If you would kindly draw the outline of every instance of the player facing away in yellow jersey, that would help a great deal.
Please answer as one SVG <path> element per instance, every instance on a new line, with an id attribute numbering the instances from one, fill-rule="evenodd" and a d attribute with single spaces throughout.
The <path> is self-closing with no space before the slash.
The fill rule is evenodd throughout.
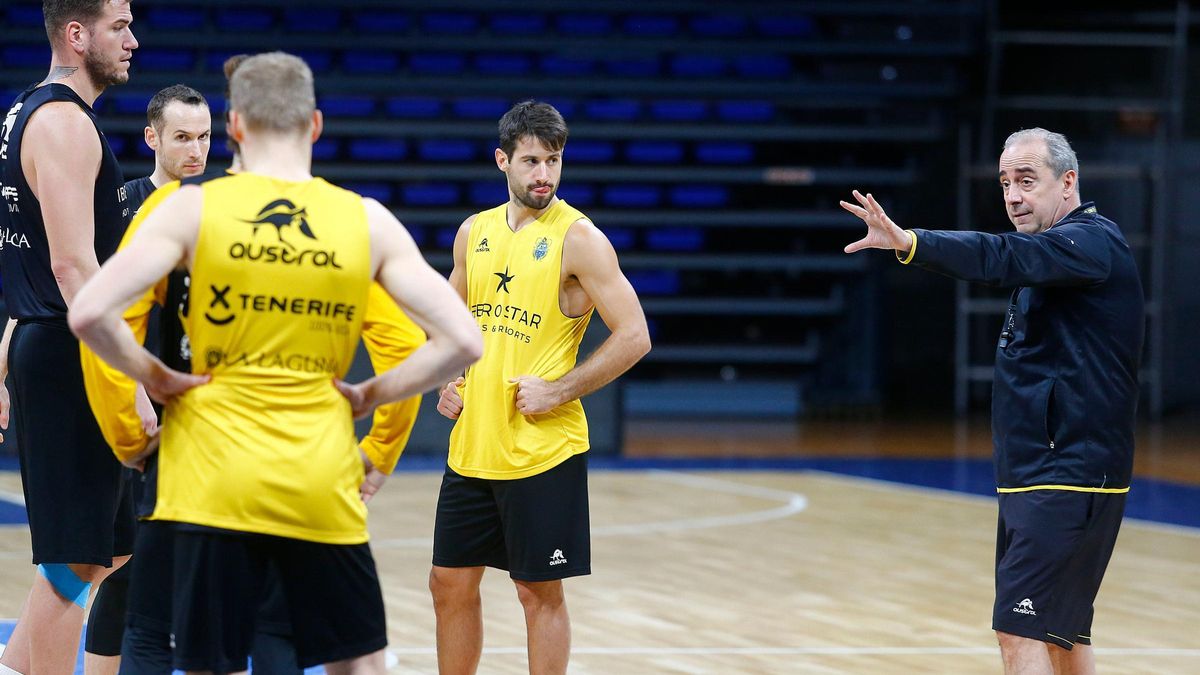
<path id="1" fill-rule="evenodd" d="M 159 459 L 159 496 L 152 519 L 176 522 L 173 617 L 174 666 L 182 670 L 244 671 L 256 606 L 243 600 L 258 587 L 266 564 L 277 566 L 294 622 L 298 666 L 325 663 L 330 672 L 383 672 L 386 637 L 382 600 L 367 539 L 364 505 L 359 492 L 364 473 L 351 418 L 428 389 L 475 361 L 483 351 L 477 328 L 451 286 L 426 263 L 405 230 L 383 206 L 311 176 L 311 144 L 322 128 L 310 71 L 301 59 L 278 52 L 249 58 L 235 70 L 231 84 L 230 134 L 242 149 L 242 174 L 187 182 L 150 213 L 135 236 L 81 292 L 70 316 L 71 329 L 108 363 L 145 385 L 152 398 L 166 402 Z M 192 374 L 173 371 L 137 344 L 121 313 L 175 267 L 186 265 L 191 276 L 190 311 L 184 319 L 193 354 Z M 427 334 L 429 340 L 400 365 L 357 385 L 341 382 L 358 341 L 371 282 L 376 281 Z"/>
<path id="2" fill-rule="evenodd" d="M 484 357 L 441 391 L 438 410 L 456 421 L 451 437 L 449 459 L 438 502 L 430 586 L 436 611 L 439 670 L 444 674 L 474 673 L 483 648 L 479 584 L 486 565 L 508 571 L 524 608 L 531 673 L 565 673 L 569 657 L 570 627 L 562 585 L 563 578 L 591 573 L 585 451 L 589 449 L 587 425 L 579 398 L 604 386 L 634 365 L 651 348 L 646 321 L 635 291 L 622 272 L 611 243 L 587 217 L 556 196 L 568 130 L 562 116 L 549 104 L 528 101 L 516 105 L 500 119 L 496 165 L 508 180 L 509 202 L 466 219 L 456 235 L 451 283 L 468 304 L 484 340 Z M 583 363 L 576 364 L 579 345 L 594 309 L 613 333 Z"/>

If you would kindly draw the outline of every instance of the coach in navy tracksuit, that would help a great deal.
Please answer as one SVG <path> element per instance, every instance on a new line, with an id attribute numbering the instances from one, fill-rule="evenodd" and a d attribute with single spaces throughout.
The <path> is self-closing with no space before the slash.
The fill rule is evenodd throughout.
<path id="1" fill-rule="evenodd" d="M 993 443 L 999 502 L 994 623 L 1007 673 L 1094 673 L 1090 634 L 1094 600 L 1115 543 L 1131 478 L 1139 365 L 1144 329 L 1143 292 L 1130 247 L 1116 224 L 1099 214 L 1094 204 L 1079 201 L 1077 158 L 1063 135 L 1032 128 L 1009 136 L 999 162 L 999 177 L 1009 217 L 1018 232 L 1001 235 L 958 231 L 901 230 L 870 195 L 854 194 L 860 205 L 841 204 L 868 224 L 867 237 L 846 247 L 847 253 L 867 248 L 894 249 L 900 261 L 964 280 L 1015 288 L 998 343 L 993 390 Z"/>

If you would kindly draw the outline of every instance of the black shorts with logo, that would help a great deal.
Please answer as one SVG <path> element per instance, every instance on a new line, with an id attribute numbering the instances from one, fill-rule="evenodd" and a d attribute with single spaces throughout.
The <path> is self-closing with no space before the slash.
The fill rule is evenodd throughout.
<path id="1" fill-rule="evenodd" d="M 487 566 L 509 571 L 511 578 L 523 581 L 546 581 L 590 574 L 590 534 L 588 505 L 586 453 L 581 453 L 538 475 L 512 480 L 492 480 L 461 476 L 447 467 L 441 488 L 435 522 L 433 564 L 442 567 L 464 567 Z"/>
<path id="2" fill-rule="evenodd" d="M 32 540 L 33 563 L 69 563 L 111 566 L 113 557 L 132 553 L 134 521 L 131 495 L 123 487 L 123 468 L 104 439 L 89 406 L 83 382 L 79 343 L 64 322 L 20 321 L 12 334 L 9 359 L 12 388 L 14 434 L 17 440 L 23 488 Z"/>
<path id="3" fill-rule="evenodd" d="M 1047 642 L 1070 650 L 1075 644 L 1090 645 L 1093 604 L 1114 548 L 1124 511 L 1126 494 L 1085 492 L 1062 490 L 1034 490 L 1000 494 L 996 565 L 996 596 L 993 615 L 993 630 Z"/>
<path id="4" fill-rule="evenodd" d="M 179 670 L 229 672 L 246 670 L 260 613 L 269 567 L 276 567 L 292 628 L 298 665 L 302 668 L 363 656 L 384 648 L 387 643 L 383 601 L 375 566 L 368 544 L 332 545 L 282 537 L 228 531 L 176 523 L 175 533 L 172 628 L 175 638 L 174 666 Z"/>

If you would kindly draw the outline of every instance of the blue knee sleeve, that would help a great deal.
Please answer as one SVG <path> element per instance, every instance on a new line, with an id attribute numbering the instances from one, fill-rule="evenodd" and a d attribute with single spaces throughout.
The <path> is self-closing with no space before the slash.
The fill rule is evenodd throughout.
<path id="1" fill-rule="evenodd" d="M 91 582 L 85 582 L 66 564 L 39 564 L 38 569 L 39 573 L 49 582 L 56 592 L 64 598 L 73 602 L 81 608 L 86 606 L 91 586 Z"/>

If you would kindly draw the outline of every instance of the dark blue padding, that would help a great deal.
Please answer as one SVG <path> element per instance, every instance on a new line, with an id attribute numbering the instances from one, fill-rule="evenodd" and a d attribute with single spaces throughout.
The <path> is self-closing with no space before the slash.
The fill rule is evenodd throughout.
<path id="1" fill-rule="evenodd" d="M 466 36 L 479 32 L 480 20 L 478 16 L 474 14 L 458 12 L 431 12 L 421 16 L 420 21 L 422 31 L 426 33 L 443 35 Z"/>
<path id="2" fill-rule="evenodd" d="M 336 118 L 343 117 L 364 117 L 372 115 L 375 109 L 375 99 L 364 96 L 336 95 L 327 95 L 321 97 L 318 102 L 318 106 L 325 115 Z"/>
<path id="3" fill-rule="evenodd" d="M 386 110 L 389 116 L 410 119 L 425 119 L 438 117 L 442 110 L 442 102 L 436 98 L 407 96 L 409 97 L 397 97 L 389 98 L 386 102 Z"/>
<path id="4" fill-rule="evenodd" d="M 403 203 L 412 206 L 445 206 L 458 204 L 460 197 L 460 187 L 453 183 L 409 183 L 402 185 L 400 189 Z"/>
<path id="5" fill-rule="evenodd" d="M 467 98 L 454 101 L 451 105 L 453 116 L 464 119 L 475 119 L 498 120 L 510 107 L 507 100 L 499 98 Z"/>
<path id="6" fill-rule="evenodd" d="M 650 114 L 652 118 L 661 121 L 692 122 L 704 120 L 709 113 L 708 102 L 696 100 L 659 100 L 650 103 Z"/>
<path id="7" fill-rule="evenodd" d="M 218 136 L 214 135 L 211 142 L 209 155 L 210 161 L 214 158 L 225 160 L 232 160 L 232 153 L 226 145 L 226 138 L 223 134 Z"/>
<path id="8" fill-rule="evenodd" d="M 227 101 L 223 94 L 207 95 L 206 93 L 205 97 L 207 101 L 213 117 L 219 119 L 227 110 Z"/>
<path id="9" fill-rule="evenodd" d="M 324 161 L 329 161 L 337 158 L 340 149 L 338 140 L 331 138 L 319 138 L 313 145 L 312 154 L 313 160 Z"/>
<path id="10" fill-rule="evenodd" d="M 618 58 L 605 59 L 604 65 L 607 74 L 617 77 L 657 77 L 661 71 L 661 63 L 657 56 Z"/>
<path id="11" fill-rule="evenodd" d="M 143 142 L 133 144 L 133 151 L 138 157 L 152 159 L 155 157 L 155 152 L 147 145 Z"/>
<path id="12" fill-rule="evenodd" d="M 223 31 L 256 32 L 266 31 L 272 28 L 275 21 L 275 16 L 273 12 L 267 9 L 251 8 L 217 8 L 215 15 L 215 22 L 218 28 Z"/>
<path id="13" fill-rule="evenodd" d="M 117 157 L 121 157 L 127 146 L 127 142 L 126 137 L 120 135 L 106 134 L 106 139 L 111 150 Z M 140 137 L 137 142 L 143 142 Z"/>
<path id="14" fill-rule="evenodd" d="M 340 184 L 343 188 L 355 192 L 364 197 L 374 199 L 384 204 L 388 204 L 392 198 L 392 185 L 382 182 L 348 182 Z"/>
<path id="15" fill-rule="evenodd" d="M 559 32 L 567 36 L 601 36 L 609 34 L 613 29 L 612 16 L 604 14 L 565 14 L 558 17 L 555 23 Z"/>
<path id="16" fill-rule="evenodd" d="M 114 113 L 130 115 L 145 114 L 147 106 L 154 93 L 150 91 L 123 91 L 116 89 L 108 93 L 107 97 Z"/>
<path id="17" fill-rule="evenodd" d="M 540 59 L 540 69 L 545 76 L 576 77 L 590 75 L 596 70 L 596 59 L 586 56 L 551 54 L 547 54 Z"/>
<path id="18" fill-rule="evenodd" d="M 640 115 L 640 102 L 633 99 L 598 99 L 585 102 L 585 115 L 591 119 L 601 121 L 633 121 Z"/>
<path id="19" fill-rule="evenodd" d="M 720 38 L 742 37 L 748 35 L 750 31 L 750 25 L 746 17 L 739 15 L 733 15 L 711 14 L 694 16 L 689 20 L 689 26 L 692 33 L 699 37 Z"/>
<path id="20" fill-rule="evenodd" d="M 717 141 L 718 142 L 700 142 L 696 144 L 695 149 L 696 158 L 700 163 L 715 164 L 747 164 L 753 161 L 754 155 L 753 145 L 749 143 Z"/>
<path id="21" fill-rule="evenodd" d="M 569 183 L 559 186 L 556 190 L 556 194 L 562 199 L 577 207 L 585 207 L 593 205 L 596 201 L 596 188 L 590 184 L 580 183 Z"/>
<path id="22" fill-rule="evenodd" d="M 666 270 L 637 269 L 633 270 L 626 270 L 626 276 L 640 296 L 664 296 L 677 295 L 680 291 L 680 277 L 677 270 Z"/>
<path id="23" fill-rule="evenodd" d="M 532 58 L 523 54 L 503 53 L 477 54 L 474 59 L 474 67 L 477 72 L 484 75 L 519 76 L 528 74 L 533 68 Z"/>
<path id="24" fill-rule="evenodd" d="M 152 72 L 163 71 L 192 71 L 196 65 L 196 53 L 189 49 L 178 49 L 148 48 L 135 51 L 134 56 L 134 64 L 139 69 Z"/>
<path id="25" fill-rule="evenodd" d="M 495 206 L 507 202 L 509 198 L 506 185 L 502 180 L 496 180 L 473 182 L 468 189 L 470 203 L 475 206 L 488 207 Z"/>
<path id="26" fill-rule="evenodd" d="M 422 226 L 416 225 L 405 222 L 404 225 L 415 243 L 419 247 L 424 247 L 428 237 L 428 229 Z"/>
<path id="27" fill-rule="evenodd" d="M 48 68 L 52 54 L 48 44 L 22 45 L 5 47 L 0 54 L 0 59 L 6 68 Z"/>
<path id="28" fill-rule="evenodd" d="M 570 142 L 564 150 L 564 161 L 575 163 L 610 163 L 615 160 L 616 152 L 615 144 L 609 141 L 601 140 L 584 139 Z"/>
<path id="29" fill-rule="evenodd" d="M 665 37 L 677 35 L 680 30 L 680 22 L 677 16 L 657 14 L 636 14 L 627 16 L 623 22 L 623 29 L 624 33 L 631 36 L 646 37 Z"/>
<path id="30" fill-rule="evenodd" d="M 792 63 L 786 56 L 773 54 L 738 55 L 734 60 L 734 68 L 738 75 L 750 79 L 786 79 L 792 77 Z"/>
<path id="31" fill-rule="evenodd" d="M 704 247 L 705 241 L 704 232 L 700 228 L 678 227 L 670 228 L 651 228 L 646 233 L 646 246 L 648 250 L 657 251 L 688 252 L 701 251 Z"/>
<path id="32" fill-rule="evenodd" d="M 678 163 L 683 159 L 684 151 L 683 144 L 675 141 L 645 141 L 636 140 L 627 142 L 625 150 L 625 156 L 629 162 L 641 164 L 655 164 Z"/>
<path id="33" fill-rule="evenodd" d="M 450 75 L 462 73 L 466 65 L 466 56 L 458 53 L 415 53 L 410 56 L 409 66 L 412 72 L 416 74 L 437 75 Z"/>
<path id="34" fill-rule="evenodd" d="M 385 74 L 395 72 L 400 66 L 400 56 L 394 52 L 373 50 L 369 51 L 352 50 L 344 53 L 342 59 L 342 70 L 348 74 Z"/>
<path id="35" fill-rule="evenodd" d="M 153 28 L 161 30 L 199 31 L 203 29 L 208 14 L 203 8 L 188 7 L 152 6 L 146 9 L 145 19 L 147 24 Z M 139 15 L 142 10 L 138 8 Z"/>
<path id="36" fill-rule="evenodd" d="M 768 101 L 746 100 L 735 100 L 733 101 L 721 101 L 717 103 L 717 115 L 722 121 L 733 122 L 739 122 L 758 123 L 771 121 L 775 115 L 774 105 Z"/>
<path id="37" fill-rule="evenodd" d="M 780 38 L 813 38 L 818 36 L 818 30 L 816 23 L 811 17 L 804 15 L 778 15 L 772 16 L 768 15 L 755 17 L 754 21 L 757 32 L 764 36 Z"/>
<path id="38" fill-rule="evenodd" d="M 329 9 L 306 6 L 301 8 L 288 8 L 283 11 L 283 23 L 286 30 L 290 32 L 311 33 L 318 33 L 335 32 L 340 30 L 343 18 L 340 9 Z"/>
<path id="39" fill-rule="evenodd" d="M 349 141 L 349 158 L 354 160 L 386 162 L 396 162 L 404 160 L 407 156 L 407 144 L 403 139 L 389 138 L 360 138 Z"/>
<path id="40" fill-rule="evenodd" d="M 7 8 L 5 22 L 7 26 L 15 27 L 44 28 L 44 23 L 42 10 L 40 6 L 35 4 L 16 4 Z"/>
<path id="41" fill-rule="evenodd" d="M 695 78 L 717 78 L 725 75 L 729 67 L 728 60 L 721 56 L 706 54 L 679 54 L 672 59 L 670 68 L 673 75 L 678 77 Z"/>
<path id="42" fill-rule="evenodd" d="M 399 11 L 360 9 L 354 12 L 352 16 L 352 23 L 357 31 L 365 33 L 372 33 L 382 31 L 393 33 L 402 33 L 407 32 L 413 27 L 413 20 L 410 12 Z"/>
<path id="43" fill-rule="evenodd" d="M 621 227 L 605 227 L 601 229 L 607 238 L 616 251 L 627 251 L 633 249 L 636 244 L 637 238 L 636 232 L 633 228 Z"/>
<path id="44" fill-rule="evenodd" d="M 477 147 L 475 142 L 462 139 L 426 139 L 418 142 L 417 147 L 417 155 L 421 160 L 433 162 L 467 162 L 473 160 L 477 155 Z"/>
<path id="45" fill-rule="evenodd" d="M 495 14 L 489 19 L 490 31 L 498 36 L 511 35 L 535 35 L 546 31 L 548 24 L 546 14 L 524 13 L 517 14 Z"/>
<path id="46" fill-rule="evenodd" d="M 652 208 L 660 205 L 662 197 L 660 187 L 652 185 L 611 185 L 604 188 L 604 203 L 608 206 L 623 208 Z"/>
<path id="47" fill-rule="evenodd" d="M 670 201 L 674 207 L 695 209 L 702 208 L 721 208 L 727 206 L 730 200 L 729 190 L 726 186 L 717 184 L 705 185 L 699 184 L 673 186 L 670 190 Z"/>
<path id="48" fill-rule="evenodd" d="M 437 229 L 437 247 L 443 249 L 453 249 L 454 241 L 457 235 L 457 228 L 442 227 Z"/>
<path id="49" fill-rule="evenodd" d="M 317 74 L 329 72 L 332 68 L 334 59 L 332 52 L 318 49 L 296 50 L 293 54 L 303 59 L 309 66 L 312 71 Z"/>

